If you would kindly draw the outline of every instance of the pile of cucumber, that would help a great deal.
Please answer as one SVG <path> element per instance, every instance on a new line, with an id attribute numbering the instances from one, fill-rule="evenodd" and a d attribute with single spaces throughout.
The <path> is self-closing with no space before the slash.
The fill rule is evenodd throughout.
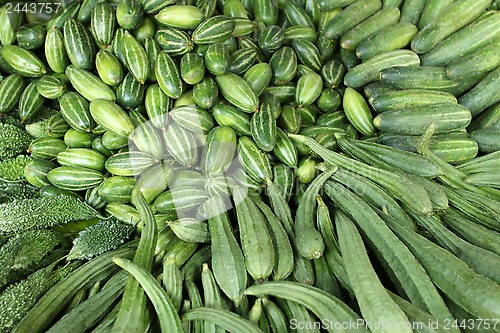
<path id="1" fill-rule="evenodd" d="M 7 2 L 0 9 L 0 332 L 7 332 L 391 332 L 500 332 L 500 2 L 489 0 L 165 0 L 56 0 L 45 2 Z"/>

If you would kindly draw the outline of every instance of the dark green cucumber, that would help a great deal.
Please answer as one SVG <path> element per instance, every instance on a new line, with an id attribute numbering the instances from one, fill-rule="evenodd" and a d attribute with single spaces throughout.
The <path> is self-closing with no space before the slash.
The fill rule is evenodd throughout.
<path id="1" fill-rule="evenodd" d="M 381 9 L 382 5 L 381 0 L 359 0 L 361 1 L 356 1 L 341 11 L 336 17 L 327 24 L 322 34 L 326 37 L 332 39 L 337 39 L 354 27 L 368 18 Z"/>
<path id="2" fill-rule="evenodd" d="M 401 22 L 383 28 L 363 40 L 357 45 L 356 52 L 356 56 L 363 60 L 367 60 L 381 53 L 406 47 L 410 42 L 413 37 L 418 31 L 418 30 L 413 24 L 405 22 Z"/>
<path id="3" fill-rule="evenodd" d="M 397 66 L 412 68 L 416 67 L 420 65 L 420 60 L 417 54 L 409 50 L 405 50 L 400 50 L 388 51 L 377 55 L 351 69 L 344 77 L 344 84 L 350 87 L 357 88 L 373 81 L 376 81 L 380 79 L 380 72 L 385 69 Z"/>
<path id="4" fill-rule="evenodd" d="M 430 148 L 432 152 L 445 161 L 449 163 L 456 163 L 466 161 L 475 157 L 478 153 L 478 144 L 465 133 L 461 132 L 454 132 L 450 133 L 434 135 L 430 142 Z M 387 134 L 383 133 L 380 137 L 380 142 L 386 145 L 396 148 L 413 152 L 417 152 L 416 148 L 420 136 L 412 136 L 393 134 Z"/>
<path id="5" fill-rule="evenodd" d="M 456 97 L 449 93 L 436 90 L 412 89 L 408 89 L 404 90 L 396 90 L 378 94 L 378 95 L 369 99 L 370 105 L 378 112 L 383 112 L 396 109 L 400 109 L 416 107 L 430 104 L 451 103 L 457 103 Z"/>
<path id="6" fill-rule="evenodd" d="M 476 20 L 460 30 L 452 34 L 431 50 L 421 56 L 423 65 L 430 66 L 440 66 L 445 65 L 477 50 L 495 41 L 500 35 L 500 12 L 496 11 L 487 11 Z"/>
<path id="7" fill-rule="evenodd" d="M 496 41 L 462 58 L 447 65 L 446 74 L 451 79 L 465 79 L 469 77 L 483 74 L 493 70 L 500 66 L 500 41 Z"/>
<path id="8" fill-rule="evenodd" d="M 477 130 L 471 133 L 471 138 L 477 142 L 479 147 L 479 150 L 484 153 L 489 153 L 497 151 L 500 149 L 500 130 L 493 130 L 485 129 L 483 130 Z"/>
<path id="9" fill-rule="evenodd" d="M 436 124 L 436 133 L 440 133 L 449 132 L 465 128 L 470 124 L 471 118 L 470 110 L 460 105 L 456 104 L 443 103 L 411 108 L 412 109 L 398 109 L 384 112 L 376 117 L 373 122 L 375 127 L 382 131 L 386 132 L 410 135 L 418 135 L 422 134 L 432 121 Z"/>
<path id="10" fill-rule="evenodd" d="M 381 82 L 390 84 L 399 89 L 415 89 L 438 90 L 450 93 L 456 96 L 460 96 L 464 92 L 468 90 L 481 81 L 482 76 L 476 77 L 471 77 L 465 80 L 452 80 L 447 77 L 445 67 L 425 66 L 415 67 L 405 66 L 403 67 L 398 67 L 386 68 L 381 71 Z"/>
<path id="11" fill-rule="evenodd" d="M 356 50 L 359 44 L 371 35 L 378 35 L 381 29 L 392 26 L 398 22 L 400 17 L 400 10 L 396 7 L 387 7 L 382 9 L 343 35 L 340 40 L 340 46 L 345 49 L 351 51 Z"/>
<path id="12" fill-rule="evenodd" d="M 459 98 L 459 103 L 469 109 L 474 117 L 490 106 L 500 101 L 500 91 L 498 88 L 500 81 L 500 67 L 498 67 L 481 80 L 476 86 Z"/>
<path id="13" fill-rule="evenodd" d="M 463 27 L 472 22 L 483 13 L 490 3 L 490 0 L 463 0 L 465 1 L 453 2 L 443 10 L 443 15 L 435 18 L 421 30 L 418 32 L 412 40 L 411 46 L 414 51 L 419 54 L 428 52 L 446 38 Z"/>

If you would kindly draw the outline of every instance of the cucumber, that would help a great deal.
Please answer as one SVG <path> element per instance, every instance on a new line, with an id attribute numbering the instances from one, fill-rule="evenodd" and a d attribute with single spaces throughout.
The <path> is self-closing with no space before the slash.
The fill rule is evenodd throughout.
<path id="1" fill-rule="evenodd" d="M 400 22 L 389 26 L 383 27 L 375 33 L 364 39 L 356 46 L 356 56 L 363 60 L 367 60 L 379 54 L 389 51 L 395 50 L 406 47 L 410 42 L 413 37 L 419 30 L 412 24 L 407 22 Z"/>
<path id="2" fill-rule="evenodd" d="M 28 150 L 34 157 L 38 157 L 46 159 L 51 160 L 56 158 L 58 153 L 66 149 L 67 147 L 63 140 L 58 138 L 46 137 L 42 137 L 34 140 L 30 143 Z"/>
<path id="3" fill-rule="evenodd" d="M 144 44 L 144 48 L 148 57 L 149 70 L 148 71 L 148 79 L 152 82 L 157 82 L 155 70 L 156 62 L 158 55 L 161 51 L 161 49 L 156 40 L 151 37 L 149 37 L 145 39 Z"/>
<path id="4" fill-rule="evenodd" d="M 500 11 L 488 11 L 477 19 L 460 30 L 452 34 L 431 50 L 421 56 L 422 64 L 426 66 L 441 66 L 457 60 L 495 41 L 500 35 Z M 440 19 L 438 16 L 435 20 Z"/>
<path id="5" fill-rule="evenodd" d="M 284 14 L 288 22 L 293 26 L 306 26 L 315 27 L 311 17 L 308 14 L 305 9 L 292 2 L 287 2 L 283 8 Z"/>
<path id="6" fill-rule="evenodd" d="M 379 0 L 359 0 L 361 1 L 356 1 L 344 9 L 332 20 L 327 24 L 322 32 L 324 36 L 330 39 L 337 39 L 360 23 L 364 21 L 381 9 L 383 3 Z"/>
<path id="7" fill-rule="evenodd" d="M 446 73 L 449 78 L 457 80 L 460 79 L 466 79 L 467 77 L 476 76 L 490 72 L 500 66 L 500 41 L 497 41 L 470 54 L 459 60 L 453 62 L 447 65 Z"/>
<path id="8" fill-rule="evenodd" d="M 468 90 L 481 81 L 482 77 L 472 77 L 465 80 L 452 80 L 447 77 L 445 67 L 427 66 L 414 67 L 406 66 L 402 67 L 398 67 L 386 68 L 381 71 L 381 82 L 389 84 L 399 89 L 414 89 L 437 90 L 450 93 L 456 96 L 460 96 L 464 92 Z"/>
<path id="9" fill-rule="evenodd" d="M 425 0 L 405 0 L 401 8 L 401 17 L 400 22 L 406 22 L 415 25 L 418 23 L 427 1 Z"/>
<path id="10" fill-rule="evenodd" d="M 63 31 L 65 48 L 71 64 L 77 68 L 85 70 L 89 70 L 93 67 L 94 45 L 89 32 L 81 23 L 72 18 L 71 18 L 64 23 Z"/>
<path id="11" fill-rule="evenodd" d="M 449 93 L 436 90 L 414 89 L 408 89 L 404 90 L 396 90 L 378 94 L 378 95 L 369 99 L 370 105 L 378 112 L 383 112 L 396 109 L 402 109 L 422 106 L 431 104 L 454 103 L 458 103 L 456 97 Z"/>
<path id="12" fill-rule="evenodd" d="M 420 65 L 420 60 L 417 54 L 409 50 L 395 50 L 393 51 L 389 51 L 379 54 L 360 64 L 352 68 L 344 77 L 344 84 L 350 87 L 357 88 L 373 81 L 379 80 L 381 71 L 387 68 L 398 66 L 413 68 Z"/>
<path id="13" fill-rule="evenodd" d="M 370 17 L 343 35 L 340 40 L 340 46 L 346 50 L 355 51 L 359 44 L 372 35 L 378 35 L 382 29 L 395 25 L 399 21 L 400 15 L 400 10 L 396 7 L 387 7 L 380 10 Z"/>
<path id="14" fill-rule="evenodd" d="M 295 52 L 291 47 L 287 46 L 283 46 L 271 56 L 269 63 L 271 67 L 273 74 L 273 82 L 276 84 L 282 84 L 290 81 L 295 75 L 297 68 L 297 56 Z"/>
<path id="15" fill-rule="evenodd" d="M 77 17 L 78 21 L 86 24 L 91 22 L 91 13 L 94 8 L 99 4 L 99 0 L 83 0 L 78 12 Z"/>
<path id="16" fill-rule="evenodd" d="M 447 37 L 472 22 L 483 13 L 490 3 L 490 0 L 462 0 L 464 1 L 454 2 L 443 10 L 443 15 L 435 18 L 421 30 L 418 32 L 412 40 L 411 45 L 412 50 L 419 54 L 428 52 Z"/>
<path id="17" fill-rule="evenodd" d="M 491 130 L 485 129 L 483 130 L 477 130 L 471 133 L 471 138 L 477 142 L 479 147 L 479 150 L 484 153 L 489 153 L 494 152 L 500 150 L 500 130 Z"/>
<path id="18" fill-rule="evenodd" d="M 72 128 L 64 134 L 64 141 L 67 146 L 71 148 L 88 148 L 92 147 L 96 150 L 104 154 L 108 157 L 112 155 L 102 144 L 101 137 L 96 137 L 95 134 L 91 133 L 78 131 Z M 98 144 L 94 145 L 94 138 L 96 143 L 99 142 Z"/>
<path id="19" fill-rule="evenodd" d="M 88 100 L 91 101 L 99 99 L 104 100 L 115 101 L 116 97 L 114 91 L 100 79 L 90 72 L 73 66 L 74 65 L 70 65 L 66 68 L 65 73 L 69 79 L 75 90 Z"/>
<path id="20" fill-rule="evenodd" d="M 143 8 L 138 0 L 126 0 L 128 1 L 118 2 L 116 6 L 116 19 L 119 26 L 124 29 L 129 30 L 135 29 L 139 27 L 142 22 L 144 18 Z"/>
<path id="21" fill-rule="evenodd" d="M 425 2 L 424 7 L 417 25 L 420 30 L 426 26 L 434 19 L 444 13 L 444 10 L 455 0 L 429 0 Z"/>
<path id="22" fill-rule="evenodd" d="M 336 87 L 343 83 L 344 78 L 346 70 L 343 64 L 338 60 L 332 59 L 323 66 L 321 70 L 321 75 L 326 85 L 330 86 L 332 88 Z"/>
<path id="23" fill-rule="evenodd" d="M 485 129 L 489 128 L 494 129 L 499 129 L 498 125 L 500 124 L 499 120 L 500 118 L 500 103 L 496 103 L 488 108 L 484 111 L 472 121 L 467 130 Z"/>
<path id="24" fill-rule="evenodd" d="M 181 58 L 180 67 L 180 71 L 181 77 L 187 84 L 194 85 L 200 82 L 204 78 L 205 72 L 205 68 L 204 63 L 202 57 L 194 53 L 187 53 Z"/>
<path id="25" fill-rule="evenodd" d="M 57 13 L 51 19 L 46 22 L 46 26 L 47 30 L 48 30 L 55 27 L 55 28 L 62 29 L 65 22 L 71 18 L 76 18 L 79 10 L 80 8 L 80 3 L 78 2 L 74 2 L 64 7 L 63 6 L 62 10 Z"/>
<path id="26" fill-rule="evenodd" d="M 477 116 L 484 110 L 490 106 L 500 101 L 500 92 L 497 88 L 500 81 L 500 67 L 498 67 L 481 80 L 476 86 L 466 93 L 459 98 L 459 103 L 464 106 L 468 108 L 471 112 L 473 116 Z"/>
<path id="27" fill-rule="evenodd" d="M 431 138 L 430 147 L 431 151 L 445 161 L 449 163 L 456 163 L 469 160 L 475 157 L 478 153 L 478 144 L 465 133 L 459 132 L 451 132 L 453 133 L 439 134 Z M 413 152 L 417 151 L 416 149 L 419 138 L 418 136 L 412 136 L 393 134 L 387 134 L 383 133 L 379 139 L 382 144 L 396 148 Z"/>
<path id="28" fill-rule="evenodd" d="M 18 45 L 19 46 L 26 49 L 36 49 L 43 45 L 44 45 L 46 32 L 45 27 L 41 24 L 29 24 L 21 27 L 16 35 L 17 39 Z"/>
<path id="29" fill-rule="evenodd" d="M 99 171 L 77 166 L 61 166 L 55 168 L 48 172 L 47 177 L 50 183 L 62 189 L 76 191 L 91 189 L 99 185 L 103 180 L 103 175 Z"/>
<path id="30" fill-rule="evenodd" d="M 421 135 L 432 121 L 436 124 L 436 133 L 441 133 L 450 132 L 465 128 L 470 124 L 471 118 L 470 110 L 458 104 L 441 103 L 407 109 L 398 109 L 384 112 L 373 119 L 373 123 L 376 128 L 384 132 L 388 132 L 393 133 L 409 135 Z"/>
<path id="31" fill-rule="evenodd" d="M 175 0 L 141 0 L 141 4 L 143 7 L 145 12 L 149 14 L 155 14 L 159 12 L 162 9 L 167 6 L 175 4 Z"/>

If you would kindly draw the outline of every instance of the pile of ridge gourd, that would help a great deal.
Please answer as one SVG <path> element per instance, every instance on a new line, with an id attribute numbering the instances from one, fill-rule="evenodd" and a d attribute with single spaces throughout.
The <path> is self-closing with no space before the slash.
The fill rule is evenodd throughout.
<path id="1" fill-rule="evenodd" d="M 500 2 L 489 0 L 235 0 L 67 0 L 63 3 L 5 4 L 0 13 L 0 332 L 324 332 L 500 332 Z"/>

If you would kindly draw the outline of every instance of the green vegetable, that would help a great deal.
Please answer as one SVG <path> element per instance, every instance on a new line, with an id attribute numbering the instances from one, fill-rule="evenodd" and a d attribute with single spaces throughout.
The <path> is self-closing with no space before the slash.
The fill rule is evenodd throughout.
<path id="1" fill-rule="evenodd" d="M 33 138 L 25 131 L 14 125 L 0 123 L 0 159 L 12 158 L 16 156 L 20 153 L 26 150 L 28 146 Z"/>
<path id="2" fill-rule="evenodd" d="M 0 204 L 0 232 L 5 233 L 17 232 L 26 230 L 43 228 L 58 225 L 77 220 L 88 220 L 96 217 L 98 212 L 77 198 L 69 196 L 56 196 L 54 197 L 45 197 L 21 200 L 16 200 L 8 203 Z"/>
<path id="3" fill-rule="evenodd" d="M 118 248 L 130 235 L 133 229 L 131 225 L 122 223 L 113 219 L 111 220 L 101 221 L 94 225 L 89 226 L 79 233 L 78 237 L 73 242 L 73 246 L 66 260 L 83 259 L 90 259 L 103 253 Z"/>

